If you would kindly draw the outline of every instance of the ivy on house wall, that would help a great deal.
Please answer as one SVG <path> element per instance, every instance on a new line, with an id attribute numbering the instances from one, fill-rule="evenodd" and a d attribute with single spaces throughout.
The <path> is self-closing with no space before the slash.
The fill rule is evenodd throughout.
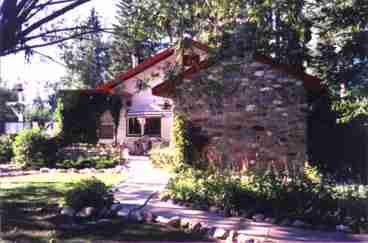
<path id="1" fill-rule="evenodd" d="M 175 114 L 174 119 L 172 130 L 172 134 L 171 142 L 172 140 L 172 145 L 175 151 L 174 156 L 174 160 L 177 166 L 179 166 L 182 164 L 188 163 L 190 161 L 192 153 L 192 143 L 191 138 L 189 132 L 187 128 L 187 115 L 184 114 L 179 112 Z"/>
<path id="2" fill-rule="evenodd" d="M 69 90 L 67 91 L 63 91 L 58 94 L 58 106 L 56 114 L 56 121 L 60 130 L 60 135 L 66 144 L 77 143 L 97 143 L 98 139 L 97 130 L 100 124 L 100 116 L 106 111 L 110 111 L 113 117 L 115 125 L 115 129 L 118 127 L 120 115 L 120 111 L 122 104 L 120 97 L 102 93 L 93 93 L 93 94 L 82 91 Z"/>

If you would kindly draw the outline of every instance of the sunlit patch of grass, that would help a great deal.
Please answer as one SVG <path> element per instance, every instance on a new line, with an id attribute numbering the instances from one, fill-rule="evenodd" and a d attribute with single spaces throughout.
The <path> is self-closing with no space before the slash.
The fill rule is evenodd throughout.
<path id="1" fill-rule="evenodd" d="M 32 203 L 42 202 L 53 203 L 57 203 L 62 201 L 65 194 L 74 184 L 83 179 L 95 177 L 104 182 L 106 185 L 111 186 L 121 181 L 123 177 L 123 175 L 119 173 L 100 173 L 96 174 L 58 173 L 46 173 L 42 174 L 38 174 L 15 177 L 6 177 L 0 178 L 0 198 L 2 202 Z"/>

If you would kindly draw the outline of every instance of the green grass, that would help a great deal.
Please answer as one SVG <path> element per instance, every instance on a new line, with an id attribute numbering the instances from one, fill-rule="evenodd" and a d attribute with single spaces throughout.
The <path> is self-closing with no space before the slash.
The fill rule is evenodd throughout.
<path id="1" fill-rule="evenodd" d="M 59 209 L 58 204 L 63 202 L 63 198 L 66 191 L 72 187 L 75 183 L 82 179 L 94 176 L 110 186 L 117 183 L 123 179 L 123 175 L 114 173 L 96 174 L 47 173 L 43 174 L 31 175 L 16 177 L 8 177 L 0 178 L 0 198 L 1 220 L 0 229 L 2 233 L 2 239 L 10 242 L 39 243 L 48 243 L 52 239 L 57 243 L 61 242 L 70 243 L 83 243 L 96 242 L 117 243 L 129 241 L 139 241 L 143 242 L 150 241 L 207 241 L 201 236 L 188 234 L 177 229 L 169 228 L 153 224 L 138 224 L 129 222 L 125 222 L 117 219 L 114 223 L 107 226 L 94 229 L 77 232 L 68 232 L 57 230 L 57 226 L 63 223 L 67 223 L 66 219 L 58 214 Z"/>
<path id="2" fill-rule="evenodd" d="M 114 173 L 94 174 L 48 173 L 40 174 L 15 177 L 6 177 L 0 178 L 0 198 L 2 202 L 31 203 L 62 203 L 66 191 L 73 187 L 74 184 L 82 179 L 89 178 L 93 176 L 103 181 L 106 185 L 110 186 L 122 180 L 123 176 L 122 174 Z"/>

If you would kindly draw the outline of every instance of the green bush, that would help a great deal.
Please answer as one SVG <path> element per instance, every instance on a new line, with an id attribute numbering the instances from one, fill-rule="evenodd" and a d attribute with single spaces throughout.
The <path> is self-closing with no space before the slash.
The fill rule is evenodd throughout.
<path id="1" fill-rule="evenodd" d="M 21 131 L 15 139 L 15 142 L 13 143 L 14 161 L 17 163 L 22 164 L 28 167 L 54 166 L 58 147 L 56 142 L 52 139 L 48 138 L 47 135 L 38 129 L 26 129 Z"/>
<path id="2" fill-rule="evenodd" d="M 0 163 L 5 163 L 10 162 L 13 156 L 12 144 L 13 144 L 15 136 L 13 135 L 4 135 L 0 136 Z"/>
<path id="3" fill-rule="evenodd" d="M 80 155 L 78 158 L 74 159 L 67 159 L 69 158 L 61 159 L 59 160 L 56 165 L 61 168 L 67 169 L 72 168 L 81 169 L 88 168 L 103 169 L 108 168 L 112 168 L 120 164 L 121 159 L 119 155 L 98 155 L 94 156 Z"/>
<path id="4" fill-rule="evenodd" d="M 175 158 L 175 150 L 169 147 L 164 147 L 166 148 L 154 148 L 150 150 L 149 155 L 150 158 L 153 164 L 161 168 L 171 170 L 175 167 L 176 163 Z"/>
<path id="5" fill-rule="evenodd" d="M 109 188 L 101 181 L 95 178 L 91 178 L 89 179 L 85 179 L 75 184 L 73 188 L 66 193 L 65 200 L 66 205 L 70 206 L 77 211 L 81 210 L 84 207 L 94 207 L 99 210 L 105 207 L 110 207 L 113 202 L 113 195 L 109 192 Z"/>

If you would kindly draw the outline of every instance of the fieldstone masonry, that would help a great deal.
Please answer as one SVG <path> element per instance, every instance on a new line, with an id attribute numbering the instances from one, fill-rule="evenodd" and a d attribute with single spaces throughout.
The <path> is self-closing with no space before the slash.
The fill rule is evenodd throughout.
<path id="1" fill-rule="evenodd" d="M 185 80 L 177 86 L 176 109 L 177 113 L 183 111 L 188 113 L 191 121 L 199 133 L 209 138 L 209 144 L 202 149 L 201 154 L 209 160 L 219 161 L 223 164 L 237 170 L 245 170 L 253 168 L 266 168 L 273 166 L 279 169 L 287 168 L 291 172 L 295 172 L 301 169 L 306 159 L 306 122 L 307 108 L 306 93 L 303 82 L 284 72 L 274 69 L 269 65 L 252 60 L 247 60 L 243 58 L 232 57 L 196 74 L 191 80 Z"/>

